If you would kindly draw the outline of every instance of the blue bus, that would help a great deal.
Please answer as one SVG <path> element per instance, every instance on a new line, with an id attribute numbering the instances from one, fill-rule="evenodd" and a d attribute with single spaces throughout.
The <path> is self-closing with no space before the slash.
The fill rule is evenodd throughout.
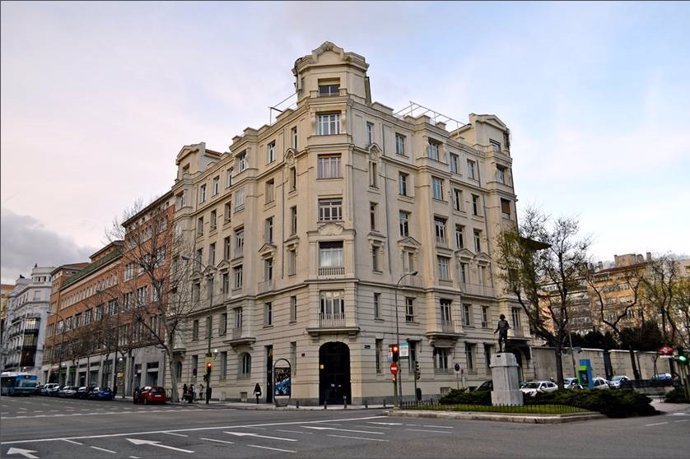
<path id="1" fill-rule="evenodd" d="M 38 383 L 38 378 L 36 374 L 34 374 L 23 372 L 1 372 L 0 379 L 1 387 L 0 394 L 4 396 L 9 395 L 31 395 L 33 394 Z"/>

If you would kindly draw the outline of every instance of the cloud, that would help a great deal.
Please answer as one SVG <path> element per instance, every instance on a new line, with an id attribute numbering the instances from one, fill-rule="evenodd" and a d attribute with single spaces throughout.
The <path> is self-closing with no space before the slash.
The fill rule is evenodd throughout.
<path id="1" fill-rule="evenodd" d="M 20 274 L 29 275 L 32 268 L 36 264 L 43 266 L 58 266 L 64 264 L 88 261 L 90 255 L 97 250 L 89 247 L 80 247 L 68 238 L 45 228 L 40 221 L 30 216 L 18 214 L 3 207 L 1 217 L 1 231 L 2 235 L 0 252 L 2 283 L 14 283 Z"/>

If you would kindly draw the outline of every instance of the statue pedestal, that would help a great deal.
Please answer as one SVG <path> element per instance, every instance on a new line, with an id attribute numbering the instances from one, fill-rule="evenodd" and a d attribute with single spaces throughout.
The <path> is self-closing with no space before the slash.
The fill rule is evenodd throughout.
<path id="1" fill-rule="evenodd" d="M 515 356 L 511 353 L 496 353 L 491 358 L 490 367 L 492 372 L 493 388 L 491 395 L 492 405 L 524 405 L 523 394 L 519 389 L 518 366 Z"/>

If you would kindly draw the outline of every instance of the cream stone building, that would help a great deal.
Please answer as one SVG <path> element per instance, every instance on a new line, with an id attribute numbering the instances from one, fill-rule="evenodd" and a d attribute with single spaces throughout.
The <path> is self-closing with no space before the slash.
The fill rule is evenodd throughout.
<path id="1" fill-rule="evenodd" d="M 517 303 L 503 293 L 492 258 L 495 238 L 503 226 L 516 224 L 509 128 L 496 116 L 470 114 L 466 125 L 414 103 L 399 112 L 372 100 L 365 58 L 327 42 L 294 63 L 296 105 L 281 112 L 275 122 L 234 137 L 228 153 L 207 150 L 204 143 L 184 147 L 177 156 L 178 175 L 172 190 L 176 200 L 175 233 L 185 241 L 186 252 L 176 254 L 176 262 L 193 263 L 192 290 L 196 306 L 182 341 L 182 382 L 200 384 L 210 362 L 213 399 L 253 399 L 255 384 L 261 385 L 263 401 L 273 402 L 274 369 L 290 366 L 291 399 L 306 404 L 392 400 L 393 394 L 388 347 L 401 338 L 400 374 L 403 398 L 411 400 L 417 386 L 426 398 L 458 385 L 475 385 L 490 377 L 489 357 L 496 347 L 494 331 L 499 314 L 504 313 L 511 324 L 510 347 L 522 359 L 529 358 L 529 330 Z"/>

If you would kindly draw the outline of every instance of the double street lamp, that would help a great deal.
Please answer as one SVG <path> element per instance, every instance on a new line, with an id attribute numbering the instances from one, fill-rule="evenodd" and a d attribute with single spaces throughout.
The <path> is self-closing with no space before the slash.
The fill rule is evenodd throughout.
<path id="1" fill-rule="evenodd" d="M 208 337 L 206 360 L 206 374 L 205 378 L 206 380 L 205 403 L 209 404 L 212 392 L 211 385 L 211 376 L 213 361 L 213 354 L 211 350 L 212 330 L 212 319 L 207 321 L 207 339 Z M 218 269 L 213 266 L 204 265 L 200 260 L 191 258 L 187 256 L 181 256 L 182 259 L 187 261 L 191 260 L 194 262 L 199 264 L 202 271 L 204 271 L 209 268 L 215 272 Z M 209 290 L 209 314 L 213 307 L 213 299 L 214 287 L 212 283 L 207 285 Z M 208 316 L 212 318 L 212 315 Z"/>
<path id="2" fill-rule="evenodd" d="M 400 284 L 405 277 L 410 276 L 416 276 L 419 271 L 415 271 L 410 273 L 406 273 L 401 276 L 397 282 L 396 287 L 394 291 L 395 297 L 395 305 L 396 333 L 396 344 L 400 350 L 399 322 L 399 318 L 397 293 L 399 288 Z M 402 400 L 402 381 L 400 371 L 396 375 L 397 381 L 395 394 L 395 402 L 396 406 L 400 407 L 400 400 Z M 408 365 L 410 364 L 409 349 L 408 351 Z"/>

